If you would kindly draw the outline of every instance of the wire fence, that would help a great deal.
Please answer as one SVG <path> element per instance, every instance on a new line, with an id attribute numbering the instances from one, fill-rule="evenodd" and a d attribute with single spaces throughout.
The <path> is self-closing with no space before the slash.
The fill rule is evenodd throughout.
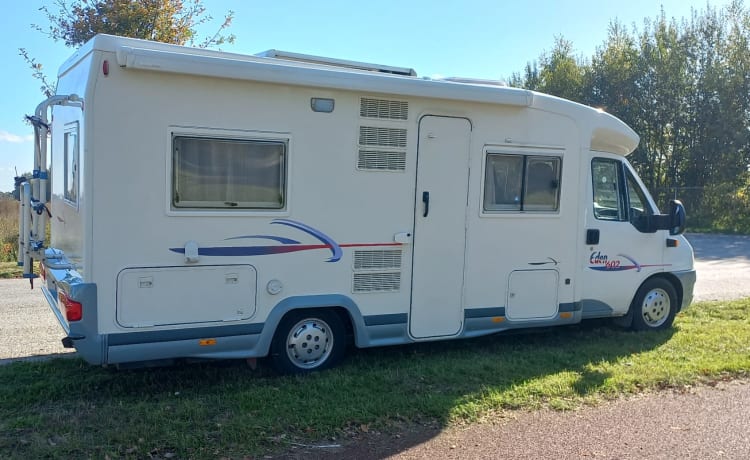
<path id="1" fill-rule="evenodd" d="M 700 187 L 681 187 L 659 188 L 652 191 L 657 204 L 662 212 L 668 212 L 670 199 L 679 199 L 685 207 L 687 212 L 687 231 L 704 231 L 708 230 L 738 233 L 750 233 L 750 185 L 743 187 L 739 187 L 729 184 L 719 184 L 719 185 Z"/>

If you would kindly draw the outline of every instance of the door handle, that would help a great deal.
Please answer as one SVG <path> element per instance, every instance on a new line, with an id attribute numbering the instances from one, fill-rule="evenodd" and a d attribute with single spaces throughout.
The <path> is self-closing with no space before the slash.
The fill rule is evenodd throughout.
<path id="1" fill-rule="evenodd" d="M 597 229 L 587 229 L 586 236 L 586 244 L 589 245 L 595 245 L 599 244 L 600 236 L 600 231 Z"/>
<path id="2" fill-rule="evenodd" d="M 423 217 L 427 217 L 429 213 L 429 211 L 430 193 L 428 191 L 424 191 L 422 195 L 422 201 L 424 205 Z"/>

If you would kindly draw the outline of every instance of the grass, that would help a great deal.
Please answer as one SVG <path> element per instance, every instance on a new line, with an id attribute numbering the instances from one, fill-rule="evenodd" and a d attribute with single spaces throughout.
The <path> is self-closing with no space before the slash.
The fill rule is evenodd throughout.
<path id="1" fill-rule="evenodd" d="M 490 418 L 505 410 L 547 407 L 564 410 L 628 394 L 750 376 L 750 299 L 739 301 L 696 304 L 678 317 L 673 330 L 654 333 L 634 333 L 594 324 L 522 334 L 508 334 L 471 340 L 354 351 L 340 368 L 306 377 L 279 377 L 264 368 L 253 372 L 241 362 L 182 364 L 173 367 L 124 371 L 90 366 L 77 359 L 61 359 L 39 363 L 15 363 L 0 367 L 0 458 L 205 458 L 249 456 L 287 449 L 292 441 L 338 440 L 367 430 L 393 430 L 412 423 L 446 426 Z"/>

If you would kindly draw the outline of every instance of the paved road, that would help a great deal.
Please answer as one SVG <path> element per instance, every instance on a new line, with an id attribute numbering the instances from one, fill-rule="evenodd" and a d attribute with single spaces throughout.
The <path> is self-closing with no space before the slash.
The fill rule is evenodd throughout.
<path id="1" fill-rule="evenodd" d="M 750 236 L 709 235 L 701 234 L 690 234 L 686 236 L 694 247 L 698 280 L 695 289 L 696 300 L 727 300 L 737 298 L 750 297 Z"/>
<path id="2" fill-rule="evenodd" d="M 72 351 L 63 348 L 60 341 L 64 335 L 53 315 L 48 308 L 39 289 L 30 290 L 28 280 L 0 280 L 0 364 L 19 359 L 42 359 L 46 357 L 69 353 Z M 695 300 L 723 300 L 735 298 L 750 297 L 750 236 L 737 236 L 690 234 L 688 238 L 695 250 L 698 279 L 695 289 Z"/>
<path id="3" fill-rule="evenodd" d="M 491 422 L 449 428 L 442 431 L 435 429 L 416 430 L 393 435 L 375 434 L 339 448 L 322 449 L 298 447 L 279 457 L 294 459 L 324 458 L 365 460 L 386 458 L 402 460 L 467 459 L 636 459 L 640 460 L 683 459 L 750 459 L 750 380 L 720 383 L 717 387 L 698 387 L 680 393 L 666 392 L 634 396 L 598 406 L 564 413 L 547 410 L 528 412 L 511 411 L 501 414 Z"/>

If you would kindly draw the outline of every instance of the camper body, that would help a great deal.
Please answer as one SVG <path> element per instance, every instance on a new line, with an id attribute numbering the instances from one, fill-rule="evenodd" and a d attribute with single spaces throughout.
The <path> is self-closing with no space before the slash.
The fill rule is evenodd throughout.
<path id="1" fill-rule="evenodd" d="M 272 358 L 282 371 L 304 372 L 330 366 L 341 357 L 349 340 L 359 348 L 479 336 L 516 328 L 572 324 L 587 318 L 616 317 L 638 329 L 668 327 L 676 313 L 691 302 L 695 275 L 692 249 L 681 234 L 685 213 L 677 201 L 668 215 L 662 215 L 625 156 L 637 146 L 638 136 L 622 122 L 606 113 L 558 98 L 483 82 L 419 79 L 408 69 L 368 67 L 355 63 L 237 55 L 100 35 L 81 48 L 60 70 L 57 96 L 37 111 L 41 120 L 52 106 L 50 161 L 42 145 L 36 177 L 51 177 L 51 242 L 43 248 L 38 234 L 45 218 L 42 179 L 25 184 L 29 221 L 22 230 L 25 259 L 42 259 L 43 291 L 67 335 L 64 342 L 92 364 L 116 364 L 180 358 Z"/>

